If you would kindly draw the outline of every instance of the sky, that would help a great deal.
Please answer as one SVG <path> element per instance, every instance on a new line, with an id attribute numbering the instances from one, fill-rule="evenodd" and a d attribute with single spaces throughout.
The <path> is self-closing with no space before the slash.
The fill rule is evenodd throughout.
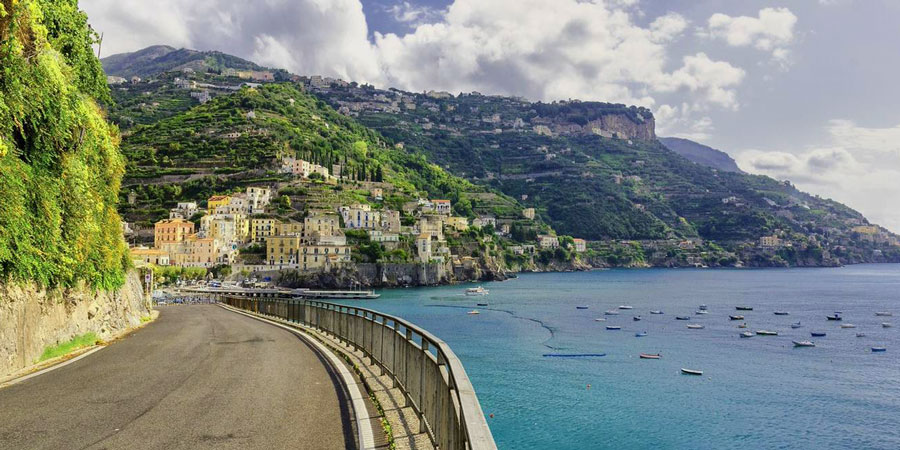
<path id="1" fill-rule="evenodd" d="M 658 135 L 686 137 L 728 152 L 744 170 L 791 181 L 803 190 L 842 202 L 864 213 L 872 221 L 900 233 L 900 116 L 900 92 L 895 81 L 900 70 L 900 1 L 890 0 L 470 0 L 262 0 L 247 2 L 224 0 L 83 0 L 81 4 L 94 28 L 103 34 L 103 56 L 160 44 L 204 50 L 218 50 L 303 75 L 317 74 L 413 91 L 438 90 L 522 96 L 535 101 L 578 99 L 641 105 L 654 111 Z"/>

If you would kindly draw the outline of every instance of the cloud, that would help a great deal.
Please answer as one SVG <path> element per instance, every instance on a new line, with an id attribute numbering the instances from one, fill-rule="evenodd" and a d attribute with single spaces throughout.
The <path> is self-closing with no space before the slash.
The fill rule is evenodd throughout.
<path id="1" fill-rule="evenodd" d="M 745 16 L 732 17 L 721 13 L 714 14 L 708 19 L 707 28 L 699 32 L 703 36 L 724 40 L 728 45 L 736 47 L 746 47 L 751 46 L 759 50 L 770 52 L 774 60 L 781 64 L 787 64 L 789 57 L 788 46 L 793 43 L 795 38 L 794 29 L 798 18 L 787 8 L 765 8 L 760 10 L 757 17 Z"/>
<path id="2" fill-rule="evenodd" d="M 832 120 L 824 127 L 829 137 L 827 145 L 803 150 L 799 152 L 750 150 L 740 153 L 736 159 L 745 170 L 795 182 L 799 187 L 824 194 L 860 210 L 871 220 L 895 231 L 900 231 L 900 211 L 896 208 L 886 208 L 886 200 L 900 198 L 900 145 L 900 125 L 884 128 L 872 128 L 862 127 L 849 120 Z"/>
<path id="3" fill-rule="evenodd" d="M 410 24 L 416 26 L 426 23 L 430 23 L 438 20 L 442 13 L 440 10 L 426 6 L 417 5 L 408 1 L 402 1 L 386 9 L 387 12 L 391 14 L 395 21 L 402 23 Z"/>

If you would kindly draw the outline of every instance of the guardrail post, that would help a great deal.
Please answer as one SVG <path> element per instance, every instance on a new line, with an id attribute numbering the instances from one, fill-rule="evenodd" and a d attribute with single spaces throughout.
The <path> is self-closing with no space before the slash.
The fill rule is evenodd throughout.
<path id="1" fill-rule="evenodd" d="M 422 339 L 421 352 L 420 374 L 419 395 L 419 401 L 418 401 L 420 413 L 419 412 L 420 420 L 419 432 L 423 434 L 426 430 L 425 423 L 425 413 L 424 415 L 425 404 L 424 400 L 425 394 L 425 375 L 428 346 L 428 342 L 423 335 Z"/>

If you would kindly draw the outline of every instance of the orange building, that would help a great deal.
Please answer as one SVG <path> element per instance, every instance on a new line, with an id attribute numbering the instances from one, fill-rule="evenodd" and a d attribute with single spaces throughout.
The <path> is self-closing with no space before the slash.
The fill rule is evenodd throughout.
<path id="1" fill-rule="evenodd" d="M 160 248 L 162 244 L 182 243 L 186 238 L 194 233 L 194 223 L 183 219 L 175 218 L 177 219 L 165 219 L 155 223 L 154 232 L 154 244 L 156 248 Z"/>

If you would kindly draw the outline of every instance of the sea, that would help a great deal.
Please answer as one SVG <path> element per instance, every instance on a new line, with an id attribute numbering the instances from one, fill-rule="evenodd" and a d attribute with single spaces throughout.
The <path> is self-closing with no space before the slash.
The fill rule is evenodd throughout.
<path id="1" fill-rule="evenodd" d="M 480 284 L 490 293 L 480 297 L 464 296 L 464 289 L 477 284 L 382 290 L 378 300 L 344 302 L 403 317 L 446 341 L 463 362 L 499 448 L 504 449 L 900 449 L 900 327 L 884 328 L 882 322 L 900 322 L 900 265 L 883 264 L 811 269 L 629 269 L 568 273 L 522 274 L 513 280 Z M 739 337 L 744 330 L 777 330 L 778 336 Z M 791 340 L 813 340 L 815 348 L 795 348 Z M 681 368 L 703 370 L 703 376 L 683 375 Z M 660 353 L 659 360 L 639 359 L 639 353 Z M 547 355 L 606 354 L 592 357 L 551 357 Z M 893 311 L 894 317 L 875 316 L 876 311 Z M 841 322 L 825 319 L 840 310 Z M 746 316 L 744 321 L 728 320 L 735 313 Z M 884 353 L 872 353 L 872 346 L 887 347 Z M 688 329 L 686 324 L 703 324 L 704 329 Z M 736 311 L 735 306 L 750 306 L 753 311 Z M 810 337 L 813 332 L 826 332 L 826 337 Z M 705 304 L 708 315 L 695 314 Z M 620 315 L 603 315 L 606 310 L 617 310 Z M 678 315 L 691 316 L 689 321 L 675 320 Z M 618 310 L 619 305 L 633 306 L 632 310 Z M 649 310 L 662 310 L 662 315 L 650 315 Z M 857 328 L 841 328 L 840 324 L 854 324 Z M 622 326 L 617 332 L 605 326 Z"/>

